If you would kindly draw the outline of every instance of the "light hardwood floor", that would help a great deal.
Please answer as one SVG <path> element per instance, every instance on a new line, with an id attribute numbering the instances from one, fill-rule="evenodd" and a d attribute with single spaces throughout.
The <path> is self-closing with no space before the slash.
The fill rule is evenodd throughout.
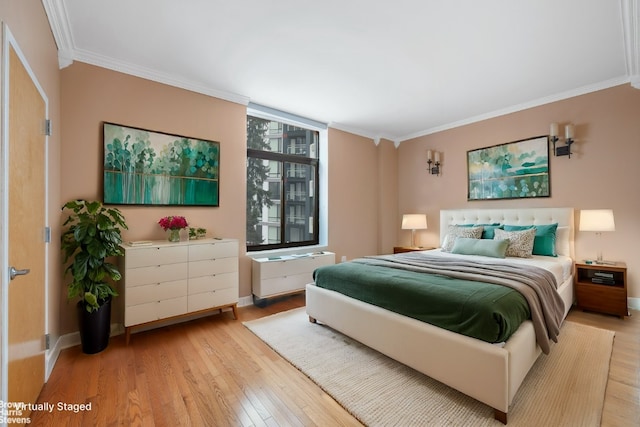
<path id="1" fill-rule="evenodd" d="M 253 306 L 239 308 L 239 320 L 234 320 L 229 312 L 181 324 L 132 335 L 130 346 L 125 346 L 124 336 L 114 337 L 105 351 L 95 355 L 84 355 L 78 347 L 64 350 L 39 398 L 39 402 L 58 403 L 91 403 L 91 411 L 76 412 L 55 410 L 50 413 L 36 412 L 32 414 L 32 426 L 105 426 L 126 425 L 159 426 L 354 426 L 361 425 L 329 396 L 245 328 L 242 322 L 304 305 L 304 295 L 295 295 L 263 308 Z M 569 320 L 616 331 L 603 415 L 603 426 L 640 426 L 640 311 L 624 320 L 614 317 L 571 310 Z"/>

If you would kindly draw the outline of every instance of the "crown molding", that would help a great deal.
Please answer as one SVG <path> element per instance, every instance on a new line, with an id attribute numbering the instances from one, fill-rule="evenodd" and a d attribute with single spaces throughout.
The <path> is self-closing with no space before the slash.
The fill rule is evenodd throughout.
<path id="1" fill-rule="evenodd" d="M 397 136 L 386 134 L 377 133 L 358 128 L 351 126 L 335 122 L 331 122 L 327 125 L 331 128 L 339 130 L 356 135 L 368 138 L 373 140 L 374 144 L 377 146 L 383 138 L 384 139 L 393 142 L 396 147 L 400 144 Z"/>
<path id="2" fill-rule="evenodd" d="M 225 91 L 219 90 L 197 82 L 184 79 L 168 74 L 159 72 L 155 70 L 131 64 L 108 57 L 76 49 L 73 56 L 75 60 L 126 74 L 165 84 L 214 97 L 228 101 L 244 105 L 248 105 L 250 101 L 249 97 Z"/>
<path id="3" fill-rule="evenodd" d="M 73 36 L 71 31 L 65 6 L 63 0 L 42 0 L 43 5 L 58 49 L 58 56 L 59 68 L 62 69 L 70 65 L 73 61 L 73 53 L 74 47 Z"/>
<path id="4" fill-rule="evenodd" d="M 568 91 L 541 98 L 479 115 L 465 119 L 438 126 L 397 138 L 401 142 L 470 124 L 517 112 L 582 95 L 631 82 L 629 76 L 620 76 L 620 77 L 589 85 L 584 86 Z"/>
<path id="5" fill-rule="evenodd" d="M 627 72 L 630 77 L 631 85 L 635 88 L 640 89 L 640 0 L 621 0 L 621 16 L 623 31 L 625 54 Z"/>

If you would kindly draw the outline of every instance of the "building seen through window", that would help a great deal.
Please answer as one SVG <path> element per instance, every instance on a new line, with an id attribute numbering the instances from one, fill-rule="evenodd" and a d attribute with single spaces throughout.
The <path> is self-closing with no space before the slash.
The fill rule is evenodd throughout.
<path id="1" fill-rule="evenodd" d="M 318 243 L 318 151 L 319 135 L 317 131 L 257 117 L 247 115 L 247 251 L 309 245 Z"/>

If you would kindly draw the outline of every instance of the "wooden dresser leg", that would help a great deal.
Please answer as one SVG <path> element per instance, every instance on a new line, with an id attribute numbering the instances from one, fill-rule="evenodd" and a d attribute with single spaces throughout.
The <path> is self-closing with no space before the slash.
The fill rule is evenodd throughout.
<path id="1" fill-rule="evenodd" d="M 507 423 L 507 413 L 494 409 L 494 418 L 502 423 L 506 425 Z"/>
<path id="2" fill-rule="evenodd" d="M 125 327 L 125 340 L 126 346 L 128 346 L 130 341 L 130 327 Z"/>
<path id="3" fill-rule="evenodd" d="M 237 320 L 238 319 L 237 308 L 237 302 L 235 305 L 234 303 L 232 307 L 232 311 L 234 318 L 235 319 Z"/>

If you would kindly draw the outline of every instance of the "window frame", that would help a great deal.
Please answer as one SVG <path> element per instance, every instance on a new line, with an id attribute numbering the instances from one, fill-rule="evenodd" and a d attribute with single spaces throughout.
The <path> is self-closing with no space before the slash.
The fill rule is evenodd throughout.
<path id="1" fill-rule="evenodd" d="M 253 108 L 247 108 L 247 116 L 255 117 L 301 128 L 317 133 L 316 148 L 316 158 L 299 155 L 247 148 L 247 162 L 249 158 L 279 162 L 281 166 L 280 213 L 280 243 L 267 243 L 256 245 L 250 245 L 245 242 L 247 252 L 254 252 L 307 247 L 320 245 L 323 240 L 321 223 L 325 215 L 322 215 L 323 210 L 323 196 L 327 193 L 321 191 L 323 146 L 326 142 L 326 125 L 320 126 L 316 123 L 307 119 L 297 120 L 290 120 L 292 116 L 286 113 L 282 116 L 274 115 L 273 110 L 269 109 L 269 113 Z M 286 196 L 287 192 L 284 185 L 286 179 L 285 166 L 286 162 L 296 165 L 311 166 L 315 172 L 313 178 L 313 196 L 314 200 L 313 213 L 313 239 L 302 241 L 288 242 L 284 241 L 288 215 Z"/>

